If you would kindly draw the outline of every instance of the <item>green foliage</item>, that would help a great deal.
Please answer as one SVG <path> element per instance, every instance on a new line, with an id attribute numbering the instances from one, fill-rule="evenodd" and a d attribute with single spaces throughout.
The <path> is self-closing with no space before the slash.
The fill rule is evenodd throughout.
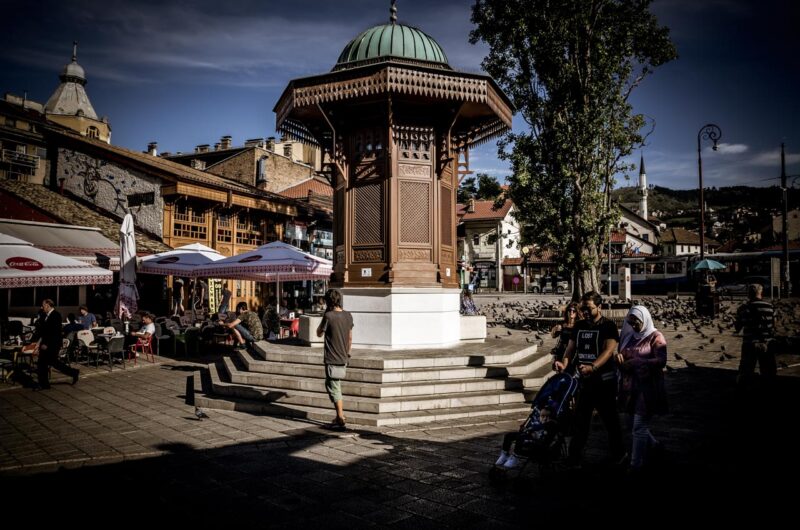
<path id="1" fill-rule="evenodd" d="M 475 177 L 470 176 L 463 179 L 457 191 L 457 200 L 459 203 L 466 204 L 470 198 L 477 196 L 478 190 Z"/>
<path id="2" fill-rule="evenodd" d="M 501 195 L 503 191 L 497 179 L 485 173 L 477 173 L 477 183 L 475 177 L 465 177 L 458 189 L 458 202 L 462 203 L 466 203 L 469 199 L 474 197 L 477 200 L 495 200 Z"/>
<path id="3" fill-rule="evenodd" d="M 523 226 L 523 243 L 554 249 L 561 267 L 576 273 L 576 294 L 599 286 L 596 268 L 599 249 L 617 215 L 609 198 L 615 176 L 630 169 L 620 161 L 643 142 L 644 116 L 634 114 L 627 98 L 653 68 L 677 56 L 666 30 L 649 11 L 649 0 L 477 0 L 473 8 L 471 42 L 486 41 L 490 52 L 481 65 L 509 95 L 528 127 L 527 131 L 507 134 L 499 144 L 500 157 L 510 161 L 513 170 L 508 193 L 517 207 L 519 221 Z"/>
<path id="4" fill-rule="evenodd" d="M 502 193 L 502 189 L 500 184 L 495 178 L 484 173 L 477 173 L 479 189 L 476 198 L 480 200 L 496 200 Z"/>

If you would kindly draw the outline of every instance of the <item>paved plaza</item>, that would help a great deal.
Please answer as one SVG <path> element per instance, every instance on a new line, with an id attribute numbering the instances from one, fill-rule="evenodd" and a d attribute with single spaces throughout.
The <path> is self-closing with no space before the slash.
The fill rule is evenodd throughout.
<path id="1" fill-rule="evenodd" d="M 668 448 L 647 476 L 632 477 L 605 460 L 606 435 L 601 423 L 595 422 L 582 470 L 541 469 L 531 464 L 520 474 L 496 481 L 487 473 L 498 452 L 503 432 L 516 429 L 519 423 L 486 418 L 470 425 L 463 421 L 389 428 L 359 427 L 347 433 L 330 433 L 313 422 L 207 409 L 207 418 L 198 419 L 185 396 L 203 364 L 197 359 L 142 363 L 125 371 L 85 368 L 76 387 L 60 376 L 55 376 L 52 390 L 35 392 L 20 386 L 5 385 L 0 393 L 0 476 L 7 522 L 10 509 L 33 524 L 60 522 L 88 527 L 135 522 L 182 524 L 203 527 L 231 524 L 239 527 L 294 528 L 332 527 L 469 528 L 534 527 L 543 519 L 608 517 L 607 524 L 621 524 L 626 513 L 648 511 L 656 522 L 690 516 L 712 521 L 733 520 L 747 513 L 778 520 L 796 496 L 792 483 L 800 469 L 796 456 L 800 362 L 798 354 L 782 355 L 778 396 L 765 404 L 755 399 L 740 411 L 731 402 L 740 339 L 729 332 L 718 334 L 713 344 L 693 331 L 666 332 L 671 354 L 666 378 L 672 412 L 654 421 L 653 431 Z M 495 339 L 492 328 L 490 339 L 525 343 L 528 334 L 519 329 Z M 721 347 L 737 358 L 720 362 Z M 542 349 L 548 352 L 553 340 L 547 338 Z"/>

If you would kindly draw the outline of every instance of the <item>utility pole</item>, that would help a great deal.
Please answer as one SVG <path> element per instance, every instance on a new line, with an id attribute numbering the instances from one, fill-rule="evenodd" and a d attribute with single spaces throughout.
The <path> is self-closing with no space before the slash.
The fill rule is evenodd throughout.
<path id="1" fill-rule="evenodd" d="M 791 295 L 790 266 L 788 244 L 788 193 L 787 178 L 785 164 L 785 144 L 781 143 L 781 181 L 783 214 L 782 217 L 782 229 L 783 235 L 782 239 L 783 265 L 783 284 L 782 289 L 783 297 L 788 299 Z"/>

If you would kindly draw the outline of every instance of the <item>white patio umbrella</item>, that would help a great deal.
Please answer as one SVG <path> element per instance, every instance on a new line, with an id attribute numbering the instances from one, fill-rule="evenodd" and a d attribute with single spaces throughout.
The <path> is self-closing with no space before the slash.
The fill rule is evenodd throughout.
<path id="1" fill-rule="evenodd" d="M 172 250 L 143 257 L 138 268 L 138 273 L 166 275 L 175 275 L 184 277 L 195 278 L 199 276 L 197 272 L 200 267 L 226 258 L 216 250 L 201 244 L 196 243 L 176 248 Z"/>
<path id="2" fill-rule="evenodd" d="M 323 279 L 328 279 L 332 271 L 332 261 L 313 255 L 286 243 L 275 241 L 248 252 L 224 259 L 199 268 L 197 274 L 201 276 L 268 282 L 277 282 L 279 293 L 281 281 L 293 281 Z"/>
<path id="3" fill-rule="evenodd" d="M 29 242 L 4 234 L 0 234 L 0 288 L 11 288 L 103 284 L 110 284 L 114 281 L 112 272 L 71 258 L 36 248 Z"/>
<path id="4" fill-rule="evenodd" d="M 198 271 L 200 267 L 226 258 L 216 250 L 201 244 L 196 243 L 187 245 L 165 252 L 144 257 L 141 260 L 138 272 L 148 274 L 173 275 L 194 278 L 199 278 Z M 195 315 L 195 308 L 194 301 L 197 282 L 195 280 L 192 287 L 191 302 L 193 318 Z"/>
<path id="5" fill-rule="evenodd" d="M 136 276 L 136 245 L 134 233 L 134 224 L 131 214 L 126 214 L 120 229 L 120 273 L 118 295 L 115 310 L 116 315 L 120 318 L 126 317 L 128 318 L 137 311 L 138 305 L 138 291 L 135 284 Z"/>

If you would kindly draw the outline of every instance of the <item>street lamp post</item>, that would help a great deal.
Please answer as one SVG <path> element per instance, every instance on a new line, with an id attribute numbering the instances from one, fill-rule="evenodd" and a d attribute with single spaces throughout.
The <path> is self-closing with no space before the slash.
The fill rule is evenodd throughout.
<path id="1" fill-rule="evenodd" d="M 788 244 L 788 193 L 787 178 L 785 164 L 785 147 L 783 142 L 781 145 L 781 175 L 782 205 L 783 209 L 782 216 L 782 241 L 783 273 L 782 277 L 783 285 L 782 294 L 783 292 L 783 298 L 787 298 L 791 297 L 790 265 L 789 257 Z"/>
<path id="2" fill-rule="evenodd" d="M 713 143 L 712 149 L 716 151 L 718 147 L 718 141 L 721 136 L 721 129 L 716 124 L 707 124 L 702 127 L 698 133 L 697 138 L 698 166 L 699 178 L 699 192 L 700 214 L 700 259 L 703 260 L 705 251 L 704 244 L 705 235 L 704 234 L 705 229 L 704 212 L 704 195 L 702 169 L 701 148 L 701 140 L 711 140 Z"/>
<path id="3" fill-rule="evenodd" d="M 530 252 L 530 248 L 528 246 L 524 246 L 521 250 L 523 255 L 523 292 L 526 293 L 528 292 L 528 260 Z"/>

